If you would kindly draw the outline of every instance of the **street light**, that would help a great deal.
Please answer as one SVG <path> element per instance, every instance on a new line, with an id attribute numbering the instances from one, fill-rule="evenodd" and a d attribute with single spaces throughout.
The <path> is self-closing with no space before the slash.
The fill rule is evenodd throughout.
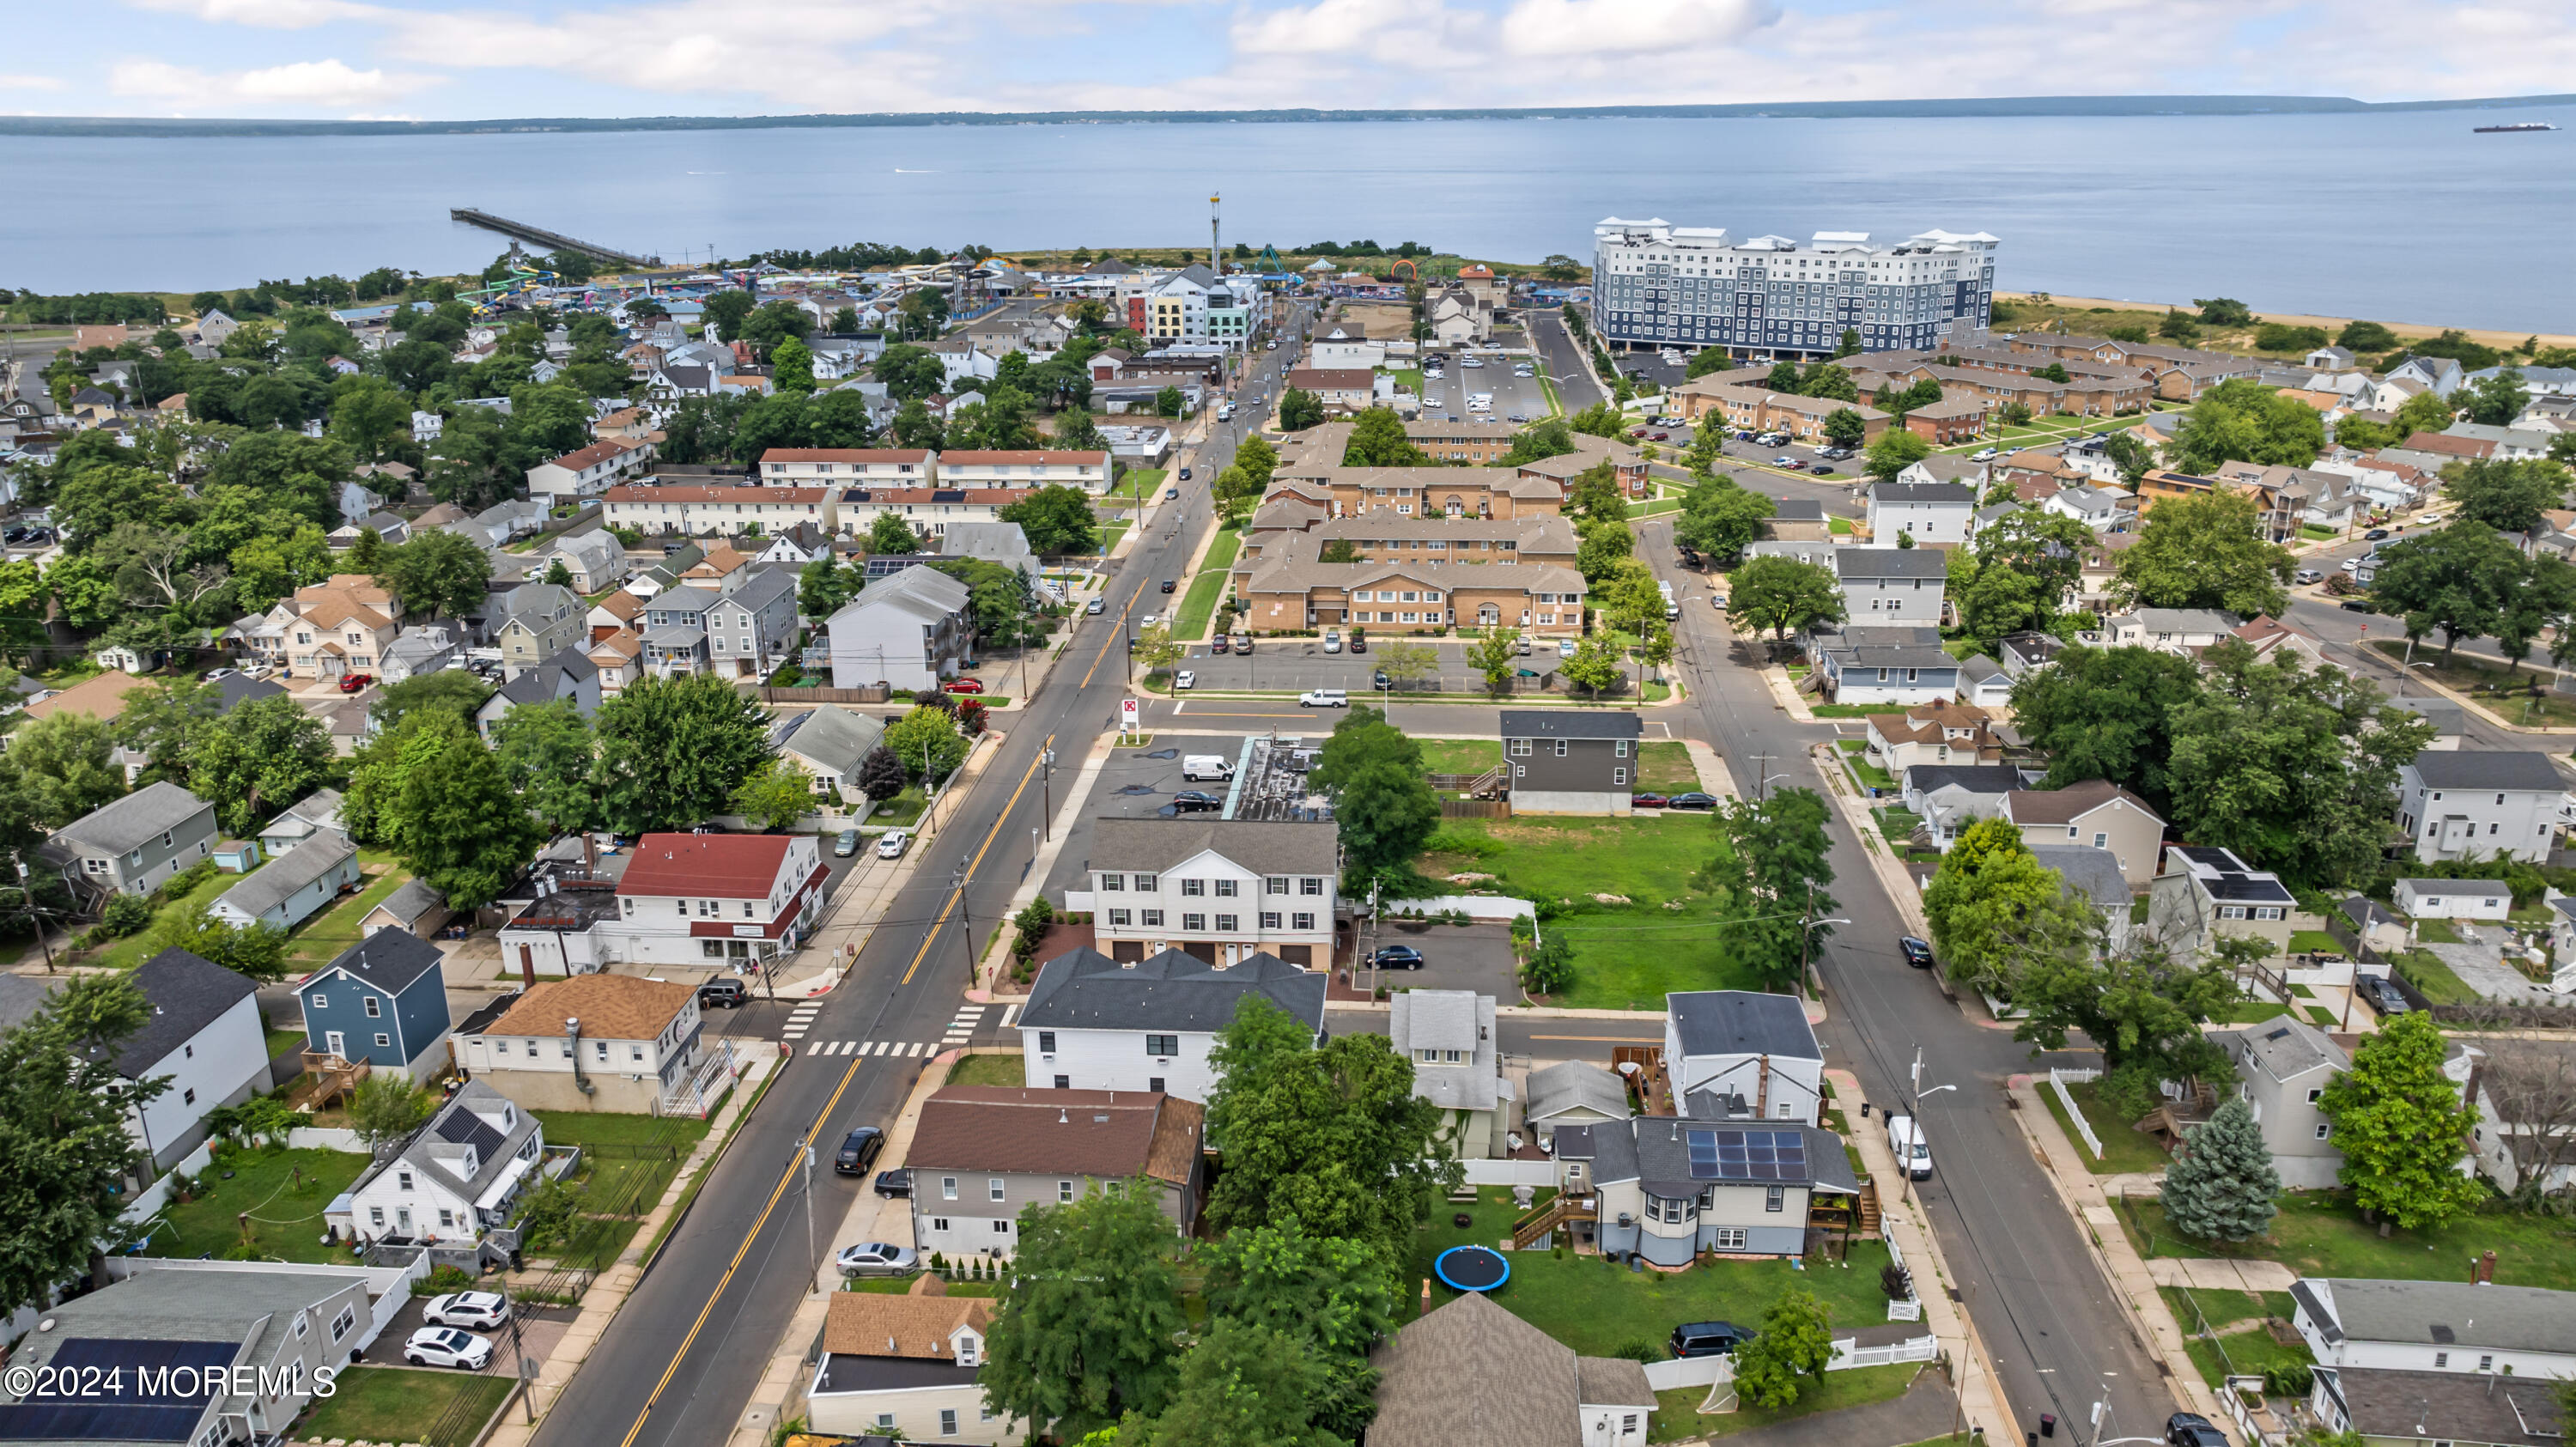
<path id="1" fill-rule="evenodd" d="M 1767 800 L 1767 787 L 1772 781 L 1789 779 L 1794 776 L 1783 773 L 1764 776 L 1757 784 L 1757 801 Z"/>

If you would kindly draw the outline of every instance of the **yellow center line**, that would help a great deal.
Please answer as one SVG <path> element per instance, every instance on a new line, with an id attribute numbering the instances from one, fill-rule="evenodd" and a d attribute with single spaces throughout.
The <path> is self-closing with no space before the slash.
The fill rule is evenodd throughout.
<path id="1" fill-rule="evenodd" d="M 1025 788 L 1043 765 L 1045 753 L 1052 745 L 1056 735 L 1050 734 L 1040 747 L 1027 771 L 1000 813 L 986 838 L 968 863 L 966 872 L 969 880 L 1010 816 Z M 899 984 L 909 985 L 962 895 L 962 888 L 952 892 L 925 936 L 920 947 Z M 971 953 L 971 934 L 967 944 Z"/>
<path id="2" fill-rule="evenodd" d="M 783 1172 L 758 1219 L 745 1235 L 724 1272 L 633 1423 L 621 1441 L 620 1447 L 632 1447 L 698 1336 L 768 1220 L 802 1167 L 801 1159 Z M 811 1150 L 823 1126 L 854 1077 L 861 1061 L 854 1057 L 835 1090 L 801 1142 L 806 1150 Z"/>

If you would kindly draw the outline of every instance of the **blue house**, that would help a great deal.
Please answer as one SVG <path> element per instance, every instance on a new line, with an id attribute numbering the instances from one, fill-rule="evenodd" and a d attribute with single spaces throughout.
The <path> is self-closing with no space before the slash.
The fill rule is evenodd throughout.
<path id="1" fill-rule="evenodd" d="M 405 1073 L 423 1081 L 449 1065 L 448 1039 L 451 1026 L 443 976 L 443 956 L 434 944 L 402 930 L 385 930 L 365 938 L 298 985 L 310 1050 Z"/>

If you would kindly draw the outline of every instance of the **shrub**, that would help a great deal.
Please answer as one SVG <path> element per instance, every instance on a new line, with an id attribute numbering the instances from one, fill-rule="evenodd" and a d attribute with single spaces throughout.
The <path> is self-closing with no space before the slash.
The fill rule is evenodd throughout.
<path id="1" fill-rule="evenodd" d="M 216 865 L 211 858 L 200 860 L 166 880 L 155 892 L 156 897 L 163 900 L 180 898 L 200 887 L 216 873 Z"/>
<path id="2" fill-rule="evenodd" d="M 144 897 L 120 893 L 110 898 L 103 909 L 101 918 L 93 933 L 112 939 L 130 936 L 149 926 L 153 917 L 153 905 Z"/>
<path id="3" fill-rule="evenodd" d="M 1883 1294 L 1889 1301 L 1903 1301 L 1913 1298 L 1914 1290 L 1909 1271 L 1901 1265 L 1891 1262 L 1881 1267 L 1879 1284 Z"/>
<path id="4" fill-rule="evenodd" d="M 2160 1101 L 2160 1071 L 2149 1064 L 2138 1063 L 2123 1066 L 2107 1074 L 2097 1084 L 2098 1099 L 2122 1120 L 2134 1123 L 2156 1108 Z"/>
<path id="5" fill-rule="evenodd" d="M 1629 1340 L 1613 1349 L 1608 1355 L 1613 1359 L 1626 1359 L 1641 1363 L 1651 1363 L 1664 1359 L 1665 1354 L 1658 1343 L 1649 1338 L 1642 1337 Z"/>
<path id="6" fill-rule="evenodd" d="M 451 1266 L 439 1266 L 412 1285 L 413 1297 L 427 1297 L 469 1290 L 474 1286 L 474 1278 L 462 1269 Z"/>
<path id="7" fill-rule="evenodd" d="M 2263 1374 L 2266 1393 L 2273 1396 L 2306 1397 L 2313 1388 L 2313 1371 L 2306 1363 L 2286 1363 L 2267 1367 Z"/>

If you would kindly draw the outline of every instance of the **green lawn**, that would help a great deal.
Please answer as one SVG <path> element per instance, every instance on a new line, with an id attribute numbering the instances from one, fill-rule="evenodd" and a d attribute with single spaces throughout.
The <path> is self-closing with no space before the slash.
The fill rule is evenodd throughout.
<path id="1" fill-rule="evenodd" d="M 133 968 L 158 951 L 148 948 L 144 940 L 151 932 L 149 926 L 136 934 L 115 941 L 80 963 L 90 966 L 121 970 Z M 155 912 L 154 922 L 199 902 L 210 904 L 248 875 L 217 871 L 196 888 L 161 905 Z M 58 935 L 55 941 L 58 957 L 61 951 L 61 941 Z"/>
<path id="2" fill-rule="evenodd" d="M 2101 1103 L 2096 1082 L 2071 1085 L 2068 1090 L 2104 1147 L 2104 1156 L 2097 1161 L 2071 1126 L 2054 1087 L 2042 1082 L 2037 1091 L 2079 1154 L 2094 1174 L 2149 1173 L 2164 1169 L 2169 1160 L 2153 1138 L 2134 1129 Z"/>
<path id="3" fill-rule="evenodd" d="M 1629 519 L 1638 520 L 1681 511 L 1683 504 L 1680 499 L 1658 498 L 1640 502 L 1628 503 L 1626 515 Z"/>
<path id="4" fill-rule="evenodd" d="M 2316 1359 L 2303 1342 L 2286 1345 L 2275 1340 L 2266 1328 L 2259 1324 L 2220 1332 L 2216 1343 L 2205 1336 L 2188 1335 L 2185 1344 L 2187 1352 L 2207 1385 L 2219 1389 L 2228 1375 L 2260 1375 L 2269 1368 L 2293 1365 L 2314 1365 Z M 2180 1319 L 2190 1321 L 2187 1313 Z"/>
<path id="5" fill-rule="evenodd" d="M 1638 788 L 1652 792 L 1696 791 L 1703 786 L 1686 744 L 1679 741 L 1654 741 L 1641 744 L 1638 777 Z"/>
<path id="6" fill-rule="evenodd" d="M 1911 838 L 1913 831 L 1923 822 L 1921 816 L 1901 808 L 1889 807 L 1875 810 L 1880 834 L 1889 844 L 1903 848 Z"/>
<path id="7" fill-rule="evenodd" d="M 2196 1329 L 2196 1320 L 2203 1320 L 2214 1329 L 2223 1331 L 2246 1322 L 2258 1322 L 2268 1314 L 2288 1321 L 2294 1304 L 2288 1292 L 2252 1293 L 2229 1290 L 2193 1290 L 2175 1287 L 2157 1288 L 2186 1334 Z"/>
<path id="8" fill-rule="evenodd" d="M 918 819 L 925 805 L 925 797 L 920 785 L 907 785 L 903 791 L 883 803 L 867 816 L 864 822 L 870 827 L 901 828 L 909 827 Z"/>
<path id="9" fill-rule="evenodd" d="M 2396 1231 L 2382 1239 L 2341 1193 L 2286 1193 L 2269 1237 L 2233 1247 L 2184 1241 L 2166 1224 L 2160 1204 L 2138 1201 L 2138 1219 L 2154 1237 L 2152 1254 L 2179 1257 L 2215 1257 L 2277 1260 L 2308 1276 L 2465 1281 L 2478 1253 L 2492 1249 L 2498 1254 L 2497 1282 L 2562 1290 L 2576 1289 L 2576 1222 L 2497 1210 L 2470 1216 L 2437 1231 Z M 2120 1211 L 2123 1227 L 2144 1253 L 2148 1250 L 2127 1210 Z"/>
<path id="10" fill-rule="evenodd" d="M 243 1238 L 237 1216 L 247 1211 L 256 1253 L 301 1263 L 348 1264 L 347 1250 L 321 1245 L 323 1209 L 354 1182 L 370 1160 L 365 1154 L 330 1150 L 278 1148 L 259 1151 L 227 1150 L 202 1174 L 208 1188 L 189 1201 L 166 1205 L 143 1255 L 193 1257 L 211 1252 L 221 1256 Z"/>
<path id="11" fill-rule="evenodd" d="M 2240 1001 L 2211 1013 L 2210 1021 L 2217 1024 L 2259 1024 L 2285 1013 L 2296 1015 L 2297 1011 L 2277 1002 L 2263 1001 Z"/>
<path id="12" fill-rule="evenodd" d="M 2457 653 L 2447 660 L 2430 639 L 2415 646 L 2415 665 L 2432 664 L 2426 671 L 2439 684 L 2476 698 L 2508 723 L 2516 726 L 2553 727 L 2576 726 L 2576 698 L 2547 691 L 2548 672 L 2527 667 L 2509 672 L 2502 664 Z M 2374 646 L 2393 660 L 2403 660 L 2408 644 L 2400 640 L 2374 641 Z M 2536 695 L 2528 691 L 2536 686 L 2544 690 Z"/>
<path id="13" fill-rule="evenodd" d="M 1841 516 L 1829 514 L 1827 519 L 1830 533 L 1835 536 L 1849 536 L 1853 534 L 1854 528 L 1851 520 Z"/>
<path id="14" fill-rule="evenodd" d="M 1097 538 L 1096 551 L 1104 555 L 1113 550 L 1129 525 L 1125 519 L 1099 523 L 1095 528 Z"/>
<path id="15" fill-rule="evenodd" d="M 2329 953 L 2346 953 L 2345 947 L 2330 934 L 2320 930 L 2294 930 L 2290 938 L 2290 949 L 2294 952 Z"/>
<path id="16" fill-rule="evenodd" d="M 1132 469 L 1121 476 L 1112 495 L 1140 503 L 1158 494 L 1165 487 L 1168 474 L 1166 469 Z"/>
<path id="17" fill-rule="evenodd" d="M 1573 949 L 1576 983 L 1555 1004 L 1574 1008 L 1657 1009 L 1668 991 L 1722 988 L 1759 989 L 1759 981 L 1728 954 L 1711 897 L 1692 888 L 1691 879 L 1713 852 L 1710 826 L 1700 821 L 1640 819 L 1520 819 L 1444 821 L 1446 832 L 1488 838 L 1503 847 L 1488 858 L 1465 854 L 1424 856 L 1419 867 L 1434 878 L 1472 869 L 1496 874 L 1502 892 L 1540 899 L 1577 901 L 1570 912 L 1549 923 Z M 1627 896 L 1628 905 L 1595 904 L 1595 892 Z M 1665 901 L 1681 901 L 1679 909 L 1663 909 Z"/>
<path id="18" fill-rule="evenodd" d="M 2451 921 L 2439 919 L 2423 919 L 2416 922 L 2417 937 L 2420 942 L 2454 944 L 2461 942 Z"/>
<path id="19" fill-rule="evenodd" d="M 2399 974 L 2422 993 L 2433 1004 L 2475 1004 L 2482 998 L 2430 951 L 2412 950 L 2394 956 L 2391 961 Z"/>
<path id="20" fill-rule="evenodd" d="M 1847 764 L 1858 779 L 1867 786 L 1884 790 L 1891 790 L 1898 786 L 1894 776 L 1881 766 L 1871 763 L 1863 756 L 1868 746 L 1866 740 L 1842 740 L 1837 743 L 1838 749 L 1845 755 Z"/>
<path id="21" fill-rule="evenodd" d="M 1240 530 L 1229 528 L 1220 529 L 1211 543 L 1200 570 L 1190 585 L 1174 624 L 1172 636 L 1176 641 L 1193 641 L 1205 636 L 1211 616 L 1226 585 L 1231 564 L 1240 546 Z"/>
<path id="22" fill-rule="evenodd" d="M 1809 704 L 1812 715 L 1818 718 L 1858 719 L 1889 711 L 1885 705 L 1873 704 L 1818 704 Z"/>
<path id="23" fill-rule="evenodd" d="M 965 1056 L 953 1064 L 946 1082 L 951 1085 L 1001 1086 L 1016 1087 L 1025 1084 L 1025 1065 L 1022 1055 L 982 1053 Z"/>
<path id="24" fill-rule="evenodd" d="M 361 848 L 358 859 L 368 882 L 359 892 L 302 924 L 289 938 L 289 960 L 324 964 L 358 942 L 360 922 L 371 909 L 410 879 L 409 871 L 400 867 L 388 851 Z"/>
<path id="25" fill-rule="evenodd" d="M 1924 1366 L 1916 1362 L 1827 1372 L 1820 1382 L 1803 1382 L 1799 1400 L 1786 1408 L 1766 1409 L 1740 1403 L 1734 1412 L 1699 1415 L 1695 1409 L 1707 1396 L 1708 1388 L 1693 1387 L 1658 1393 L 1658 1407 L 1651 1424 L 1650 1440 L 1659 1442 L 1718 1437 L 1750 1431 L 1807 1415 L 1890 1400 L 1902 1395 Z"/>
<path id="26" fill-rule="evenodd" d="M 468 1447 L 511 1389 L 514 1378 L 506 1375 L 478 1375 L 449 1370 L 388 1366 L 356 1366 L 339 1375 L 333 1396 L 318 1400 L 291 1434 L 299 1440 L 330 1441 L 426 1442 L 427 1447 Z M 458 1413 L 461 1420 L 452 1434 L 424 1435 L 449 1412 L 460 1397 L 473 1399 L 476 1408 Z"/>
<path id="27" fill-rule="evenodd" d="M 271 1059 L 289 1048 L 303 1045 L 309 1038 L 302 1029 L 267 1028 L 264 1032 L 264 1048 Z"/>
<path id="28" fill-rule="evenodd" d="M 1431 773 L 1470 774 L 1482 773 L 1501 762 L 1500 740 L 1426 740 L 1418 740 L 1422 749 L 1426 771 Z"/>
<path id="29" fill-rule="evenodd" d="M 586 1111 L 535 1111 L 548 1145 L 584 1147 L 584 1185 L 598 1212 L 622 1203 L 632 1215 L 650 1210 L 690 1149 L 709 1132 L 708 1122 L 692 1118 Z M 648 1156 L 635 1153 L 659 1140 L 676 1146 L 676 1154 Z"/>

